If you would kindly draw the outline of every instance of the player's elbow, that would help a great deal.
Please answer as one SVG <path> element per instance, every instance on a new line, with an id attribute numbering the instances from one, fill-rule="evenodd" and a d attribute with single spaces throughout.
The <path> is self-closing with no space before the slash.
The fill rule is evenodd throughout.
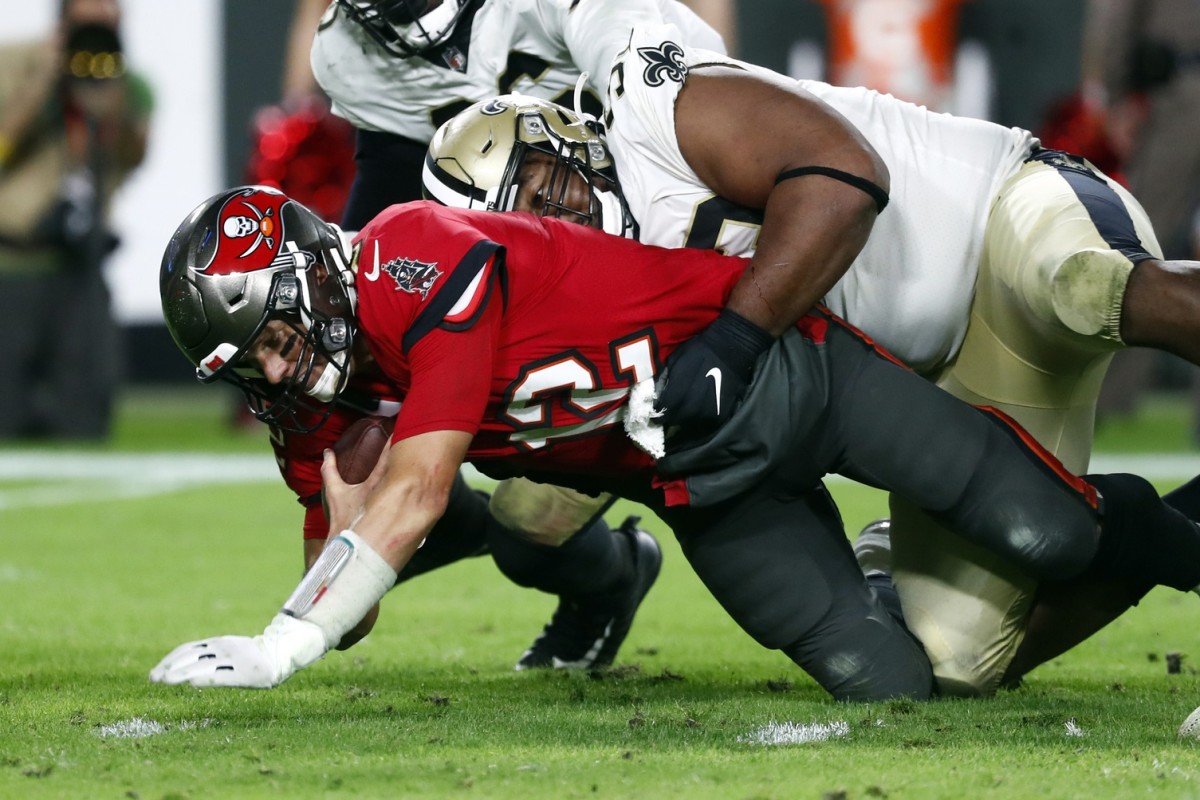
<path id="1" fill-rule="evenodd" d="M 847 173 L 859 178 L 861 182 L 852 186 L 859 191 L 854 197 L 858 213 L 873 218 L 886 207 L 890 192 L 890 173 L 885 162 L 872 147 L 864 142 L 863 147 L 846 169 Z"/>

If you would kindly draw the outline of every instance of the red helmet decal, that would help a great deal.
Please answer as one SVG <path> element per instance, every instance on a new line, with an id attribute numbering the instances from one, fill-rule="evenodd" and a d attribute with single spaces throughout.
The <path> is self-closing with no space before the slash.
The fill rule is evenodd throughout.
<path id="1" fill-rule="evenodd" d="M 280 216 L 280 209 L 289 200 L 284 194 L 255 189 L 246 189 L 225 201 L 218 214 L 218 243 L 212 261 L 204 271 L 209 274 L 228 274 L 253 271 L 269 267 L 279 253 L 282 242 L 283 226 Z"/>

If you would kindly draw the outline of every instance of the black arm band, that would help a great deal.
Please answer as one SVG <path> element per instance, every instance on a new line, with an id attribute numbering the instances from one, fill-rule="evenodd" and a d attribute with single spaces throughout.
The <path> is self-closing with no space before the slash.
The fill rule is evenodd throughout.
<path id="1" fill-rule="evenodd" d="M 780 173 L 775 180 L 776 185 L 784 181 L 797 177 L 814 174 L 826 176 L 850 185 L 868 194 L 875 202 L 878 214 L 886 208 L 889 201 L 887 192 L 876 184 L 861 177 L 833 168 L 817 166 L 810 166 L 791 169 Z"/>

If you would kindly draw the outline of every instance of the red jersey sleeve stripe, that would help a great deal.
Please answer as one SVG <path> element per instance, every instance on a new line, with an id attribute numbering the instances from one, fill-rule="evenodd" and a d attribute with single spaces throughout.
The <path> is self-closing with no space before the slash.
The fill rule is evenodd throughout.
<path id="1" fill-rule="evenodd" d="M 475 305 L 472 317 L 468 317 L 466 322 L 452 326 L 458 329 L 468 326 L 482 311 L 490 294 L 490 288 L 498 276 L 503 299 L 505 292 L 503 248 L 500 244 L 487 240 L 482 240 L 473 245 L 456 266 L 443 286 L 423 307 L 403 337 L 402 350 L 407 355 L 414 345 L 432 330 L 443 325 L 446 316 L 456 305 L 478 274 L 491 263 L 493 271 L 488 280 L 480 282 L 479 288 L 481 301 Z"/>
<path id="2" fill-rule="evenodd" d="M 457 326 L 470 323 L 478 312 L 489 294 L 492 266 L 492 262 L 488 262 L 476 276 L 455 305 L 443 318 L 443 325 Z"/>

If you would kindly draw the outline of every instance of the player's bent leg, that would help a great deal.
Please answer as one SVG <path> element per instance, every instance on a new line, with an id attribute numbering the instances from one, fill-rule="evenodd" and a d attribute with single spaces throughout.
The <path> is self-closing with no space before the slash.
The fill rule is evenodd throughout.
<path id="1" fill-rule="evenodd" d="M 494 490 L 489 506 L 492 514 L 501 524 L 513 531 L 519 531 L 527 540 L 550 546 L 558 546 L 579 531 L 612 503 L 611 495 L 591 496 L 570 489 L 520 478 L 503 480 Z"/>
<path id="2" fill-rule="evenodd" d="M 890 363 L 877 358 L 865 363 L 856 380 L 842 381 L 836 400 L 839 411 L 865 423 L 841 426 L 849 431 L 840 441 L 839 469 L 908 495 L 925 506 L 955 512 L 953 535 L 925 514 L 895 498 L 892 536 L 895 580 L 908 625 L 926 645 L 942 691 L 952 694 L 987 694 L 995 690 L 1021 641 L 1023 619 L 1029 610 L 1034 582 L 1015 567 L 1016 562 L 1061 579 L 1080 572 L 1095 553 L 1095 514 L 1069 485 L 1051 477 L 1047 464 L 1000 430 L 995 416 L 965 407 Z M 1035 539 L 1022 538 L 1023 527 L 1005 515 L 1011 507 L 1025 507 L 1038 496 L 1039 518 L 1043 504 L 1062 519 L 1062 526 L 1038 518 L 1029 527 L 1045 534 Z M 988 496 L 993 513 L 962 514 L 979 496 Z M 998 451 L 1003 451 L 1004 481 L 989 474 Z M 1015 503 L 991 496 L 996 486 L 1017 496 Z M 919 457 L 937 446 L 936 469 L 924 468 L 931 460 Z M 896 451 L 913 457 L 896 459 Z"/>
<path id="3" fill-rule="evenodd" d="M 1074 175 L 1075 187 L 1048 163 L 1030 162 L 1004 187 L 989 219 L 976 295 L 966 336 L 956 361 L 938 384 L 967 403 L 994 407 L 1016 420 L 1071 471 L 1081 473 L 1089 461 L 1097 397 L 1112 352 L 1120 346 L 1120 310 L 1134 264 L 1112 244 L 1130 233 L 1154 254 L 1159 244 L 1141 207 L 1112 181 Z M 1007 671 L 1018 677 L 1069 641 L 1082 640 L 1109 619 L 1086 608 L 1090 577 L 1074 579 L 1075 603 L 1062 593 L 1040 595 L 1046 605 L 1032 595 L 1037 587 L 1029 577 L 983 549 L 952 536 L 917 509 L 893 497 L 895 579 L 910 626 L 926 644 L 942 691 L 949 693 L 991 693 Z M 1105 196 L 1116 215 L 1092 214 L 1077 188 L 1083 186 L 1083 195 Z"/>
<path id="4" fill-rule="evenodd" d="M 593 668 L 611 664 L 629 632 L 637 610 L 656 579 L 661 566 L 661 551 L 653 536 L 637 527 L 638 518 L 630 518 L 617 530 L 610 529 L 601 514 L 613 500 L 610 496 L 592 497 L 571 490 L 515 478 L 499 484 L 491 506 L 499 521 L 489 529 L 489 546 L 498 568 L 515 583 L 559 596 L 559 604 L 549 624 L 516 663 L 517 670 L 548 667 Z M 517 529 L 499 524 L 500 520 L 521 526 Z"/>
<path id="5" fill-rule="evenodd" d="M 993 411 L 964 405 L 897 364 L 867 350 L 864 341 L 830 328 L 827 339 L 831 359 L 840 366 L 832 373 L 829 422 L 808 444 L 820 463 L 830 465 L 842 474 L 901 495 L 927 510 L 956 533 L 1024 567 L 1033 577 L 1065 579 L 1083 572 L 1095 554 L 1098 524 L 1092 487 L 1065 472 L 1052 456 L 1030 442 L 1027 434 L 1005 417 Z"/>
<path id="6" fill-rule="evenodd" d="M 888 613 L 864 579 L 844 533 L 836 507 L 822 487 L 799 498 L 774 496 L 768 487 L 736 500 L 705 509 L 667 508 L 658 511 L 672 527 L 689 562 L 720 604 L 750 636 L 765 647 L 782 650 L 838 700 L 876 700 L 900 696 L 929 698 L 933 687 L 929 662 L 917 641 Z"/>
<path id="7" fill-rule="evenodd" d="M 1025 634 L 1002 679 L 1002 686 L 1015 686 L 1032 669 L 1068 651 L 1114 620 L 1138 602 L 1151 586 L 1133 587 L 1129 581 L 1112 579 L 1102 580 L 1086 573 L 1079 578 L 1064 582 L 1044 582 L 1038 586 L 1032 607 L 1025 624 Z"/>
<path id="8" fill-rule="evenodd" d="M 1021 645 L 1036 583 L 1005 559 L 946 530 L 918 508 L 893 494 L 891 498 L 893 579 L 901 600 L 907 626 L 925 647 L 940 694 L 955 696 L 986 696 L 995 692 Z"/>

